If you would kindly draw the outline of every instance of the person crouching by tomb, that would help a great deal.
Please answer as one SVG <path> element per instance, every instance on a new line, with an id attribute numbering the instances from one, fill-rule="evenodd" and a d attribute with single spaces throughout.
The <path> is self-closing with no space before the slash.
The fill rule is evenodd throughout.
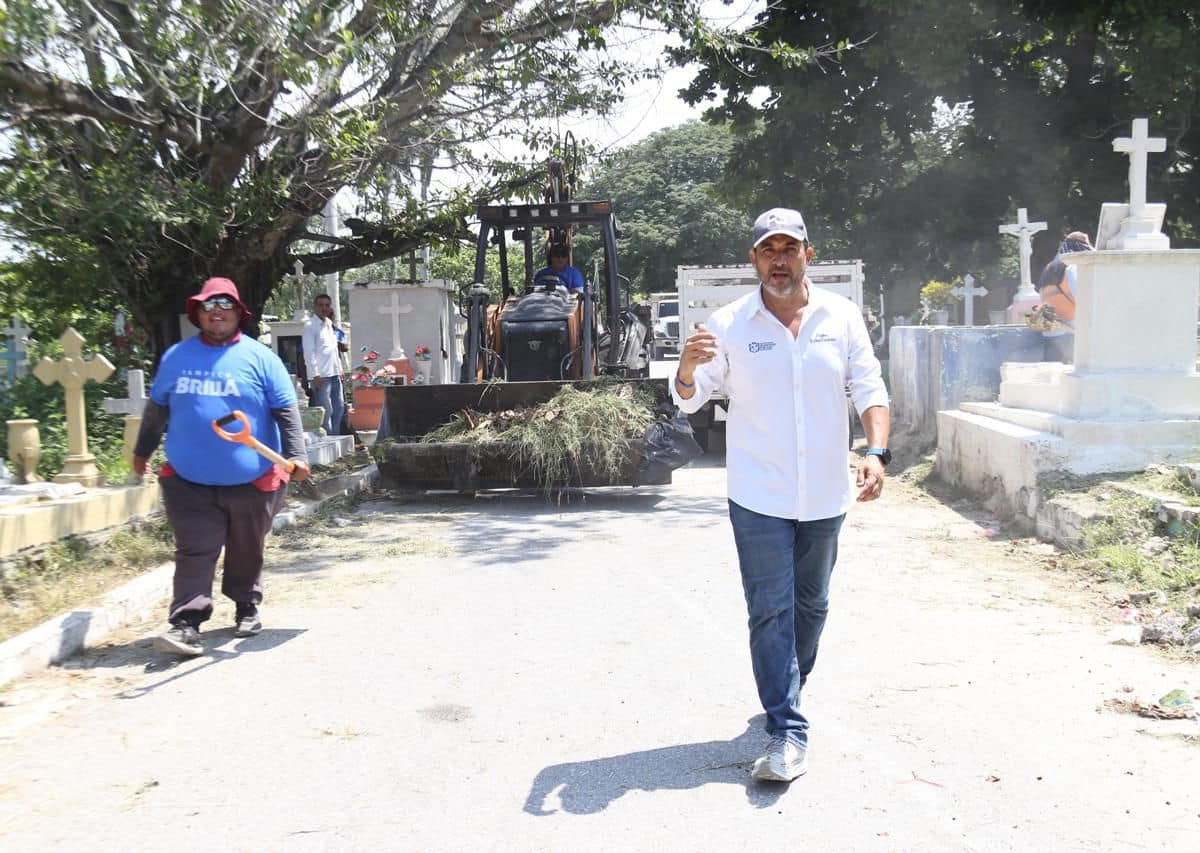
<path id="1" fill-rule="evenodd" d="M 1049 308 L 1053 313 L 1052 317 L 1045 317 L 1046 325 L 1042 332 L 1044 343 L 1044 360 L 1068 363 L 1073 363 L 1076 280 L 1076 267 L 1061 260 L 1064 254 L 1093 250 L 1089 237 L 1085 232 L 1074 231 L 1066 235 L 1054 259 L 1047 264 L 1040 275 L 1037 288 L 1042 302 L 1037 308 Z"/>
<path id="2" fill-rule="evenodd" d="M 187 315 L 200 334 L 170 347 L 163 356 L 150 391 L 133 455 L 133 472 L 143 477 L 165 431 L 165 463 L 158 473 L 164 507 L 175 537 L 175 569 L 168 630 L 154 639 L 155 650 L 189 656 L 203 653 L 199 627 L 213 615 L 213 587 L 218 557 L 224 548 L 221 591 L 236 604 L 235 636 L 246 637 L 261 632 L 262 571 L 265 538 L 283 502 L 288 479 L 303 480 L 310 475 L 295 388 L 281 359 L 269 348 L 242 333 L 242 326 L 252 316 L 240 299 L 236 284 L 227 278 L 211 278 L 187 302 Z M 295 465 L 290 474 L 246 444 L 227 440 L 218 435 L 213 423 L 237 411 L 245 414 L 251 435 Z"/>

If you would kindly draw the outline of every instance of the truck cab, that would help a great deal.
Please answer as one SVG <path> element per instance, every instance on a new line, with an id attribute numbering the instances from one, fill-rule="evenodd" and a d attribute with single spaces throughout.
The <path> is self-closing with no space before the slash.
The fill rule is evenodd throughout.
<path id="1" fill-rule="evenodd" d="M 680 350 L 679 304 L 677 292 L 650 293 L 650 322 L 652 334 L 651 347 L 651 359 L 678 358 Z"/>

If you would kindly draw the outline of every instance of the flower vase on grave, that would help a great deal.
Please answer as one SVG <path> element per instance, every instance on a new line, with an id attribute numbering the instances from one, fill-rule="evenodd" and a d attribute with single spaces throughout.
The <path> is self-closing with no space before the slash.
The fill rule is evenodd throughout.
<path id="1" fill-rule="evenodd" d="M 353 388 L 353 405 L 347 414 L 351 428 L 356 431 L 363 431 L 378 430 L 381 421 L 384 402 L 385 386 L 379 385 L 367 385 Z"/>
<path id="2" fill-rule="evenodd" d="M 41 481 L 36 471 L 41 452 L 40 438 L 37 419 L 18 419 L 7 421 L 9 454 L 16 470 L 16 483 L 25 484 Z"/>
<path id="3" fill-rule="evenodd" d="M 430 359 L 424 358 L 416 361 L 417 376 L 416 380 L 418 384 L 428 385 L 431 381 L 431 373 L 432 363 Z"/>

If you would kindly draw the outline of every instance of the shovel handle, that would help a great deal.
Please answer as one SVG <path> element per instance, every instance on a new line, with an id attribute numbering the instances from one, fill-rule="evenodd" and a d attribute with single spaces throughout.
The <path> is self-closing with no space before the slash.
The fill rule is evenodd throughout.
<path id="1" fill-rule="evenodd" d="M 240 410 L 235 410 L 229 414 L 213 421 L 212 426 L 217 435 L 225 440 L 246 445 L 271 461 L 283 466 L 290 473 L 296 465 L 262 443 L 252 435 L 249 421 L 246 415 Z M 240 426 L 236 432 L 227 431 L 224 427 L 236 421 Z"/>

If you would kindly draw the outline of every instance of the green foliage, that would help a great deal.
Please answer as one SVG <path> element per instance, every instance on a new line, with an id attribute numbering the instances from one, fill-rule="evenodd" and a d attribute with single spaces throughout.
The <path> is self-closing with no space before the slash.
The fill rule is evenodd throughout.
<path id="1" fill-rule="evenodd" d="M 231 276 L 251 310 L 259 315 L 298 255 L 315 275 L 366 267 L 424 246 L 462 239 L 474 203 L 528 191 L 541 167 L 527 158 L 496 154 L 520 146 L 537 159 L 553 150 L 555 120 L 580 112 L 603 113 L 621 100 L 621 89 L 654 68 L 590 51 L 604 44 L 604 30 L 622 18 L 700 33 L 695 0 L 610 3 L 603 0 L 497 5 L 478 0 L 460 2 L 275 4 L 252 0 L 185 4 L 155 0 L 81 6 L 38 0 L 9 0 L 0 13 L 0 121 L 7 130 L 0 179 L 7 192 L 0 210 L 0 235 L 18 246 L 27 308 L 36 316 L 58 317 L 84 305 L 109 314 L 124 306 L 147 335 L 152 358 L 179 336 L 177 319 L 186 298 L 211 274 Z M 312 241 L 311 222 L 343 187 L 361 202 L 337 240 Z M 449 180 L 427 180 L 439 172 L 450 172 Z"/>
<path id="2" fill-rule="evenodd" d="M 959 298 L 952 292 L 956 284 L 950 282 L 933 279 L 922 285 L 920 292 L 920 300 L 931 310 L 940 310 L 950 308 Z"/>
<path id="3" fill-rule="evenodd" d="M 1200 171 L 1189 166 L 1200 151 L 1200 103 L 1194 96 L 1200 76 L 1200 19 L 1181 5 L 1166 2 L 1054 4 L 1040 0 L 956 4 L 933 0 L 780 0 L 760 14 L 748 37 L 765 46 L 780 42 L 796 47 L 835 42 L 847 45 L 836 61 L 821 59 L 798 70 L 764 51 L 732 53 L 707 48 L 692 53 L 703 68 L 688 92 L 696 102 L 713 99 L 710 117 L 745 131 L 731 156 L 723 190 L 735 205 L 756 209 L 783 203 L 802 208 L 817 247 L 837 246 L 866 261 L 869 279 L 899 291 L 887 303 L 899 310 L 913 305 L 921 281 L 970 272 L 990 285 L 1017 285 L 1011 238 L 998 238 L 997 227 L 1022 206 L 1051 226 L 1034 240 L 1035 265 L 1049 260 L 1063 233 L 1095 224 L 1100 203 L 1127 199 L 1127 160 L 1112 150 L 1112 139 L 1129 133 L 1131 118 L 1148 115 L 1152 133 L 1168 138 L 1168 153 L 1150 157 L 1149 197 L 1167 203 L 1172 246 L 1198 245 L 1194 222 L 1200 221 Z"/>
<path id="4" fill-rule="evenodd" d="M 1087 565 L 1107 578 L 1126 583 L 1132 583 L 1171 594 L 1191 592 L 1200 582 L 1200 530 L 1194 527 L 1183 529 L 1178 536 L 1169 537 L 1170 530 L 1159 520 L 1154 500 L 1119 491 L 1107 494 L 1103 516 L 1085 526 L 1079 552 Z M 1155 538 L 1166 543 L 1159 548 L 1151 549 L 1146 546 Z"/>
<path id="5" fill-rule="evenodd" d="M 633 291 L 643 294 L 674 289 L 676 265 L 745 263 L 751 217 L 745 211 L 720 202 L 716 190 L 734 146 L 733 135 L 724 128 L 692 122 L 663 130 L 630 147 L 615 152 L 597 169 L 585 188 L 585 197 L 611 200 L 620 223 L 618 252 L 621 274 L 631 278 Z M 596 238 L 582 233 L 577 242 L 577 257 L 585 266 L 600 249 Z"/>

